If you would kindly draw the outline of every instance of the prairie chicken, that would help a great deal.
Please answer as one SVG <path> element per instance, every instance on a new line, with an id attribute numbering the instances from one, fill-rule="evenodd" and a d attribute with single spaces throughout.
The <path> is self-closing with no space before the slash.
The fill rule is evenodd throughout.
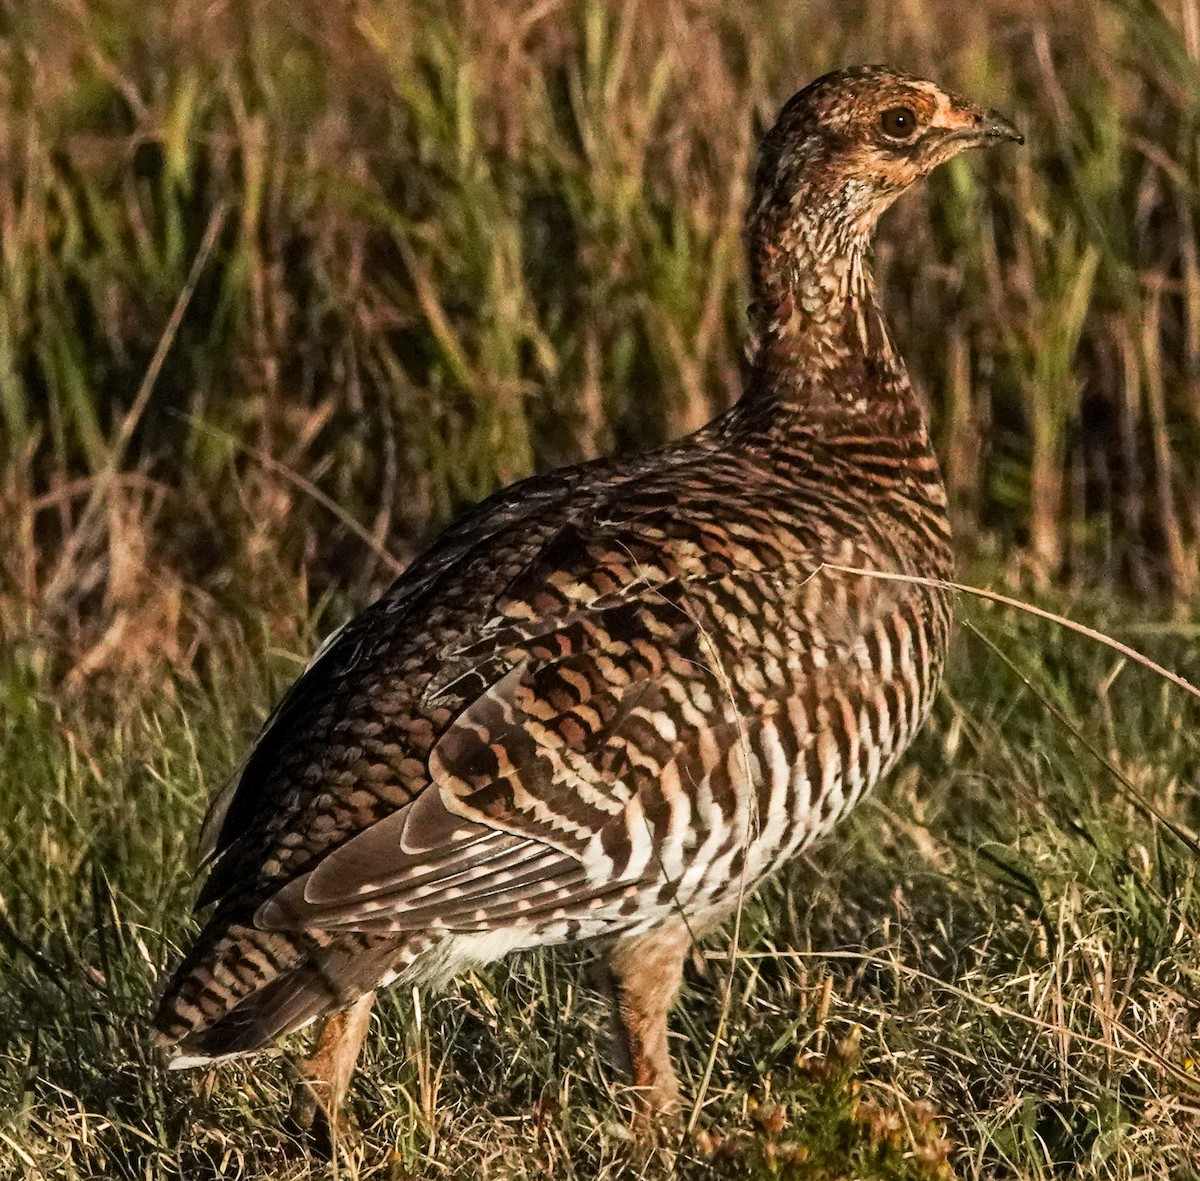
<path id="1" fill-rule="evenodd" d="M 654 452 L 551 471 L 497 493 L 443 533 L 382 598 L 329 639 L 265 724 L 234 787 L 215 806 L 202 838 L 209 874 L 196 906 L 214 909 L 168 986 L 152 1024 L 181 1067 L 254 1051 L 322 1015 L 331 1015 L 306 1071 L 328 1110 L 337 1115 L 378 989 L 395 980 L 433 984 L 514 950 L 587 939 L 602 949 L 623 1037 L 618 1049 L 649 1107 L 668 1111 L 679 1102 L 665 1026 L 691 939 L 721 921 L 767 875 L 832 828 L 894 764 L 925 719 L 942 670 L 951 613 L 945 592 L 932 585 L 866 577 L 844 567 L 943 579 L 953 570 L 945 492 L 921 412 L 877 304 L 867 256 L 876 219 L 906 187 L 964 149 L 1022 138 L 1007 120 L 917 78 L 875 65 L 826 74 L 788 101 L 761 146 L 747 229 L 753 332 L 745 391 L 735 406 L 699 431 Z"/>

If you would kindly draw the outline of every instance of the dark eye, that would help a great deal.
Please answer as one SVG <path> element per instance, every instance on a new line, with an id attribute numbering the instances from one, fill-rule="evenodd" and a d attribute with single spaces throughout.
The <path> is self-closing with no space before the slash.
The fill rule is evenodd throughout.
<path id="1" fill-rule="evenodd" d="M 893 138 L 900 139 L 910 138 L 916 130 L 916 117 L 910 108 L 901 106 L 887 109 L 881 114 L 881 123 L 884 133 Z"/>

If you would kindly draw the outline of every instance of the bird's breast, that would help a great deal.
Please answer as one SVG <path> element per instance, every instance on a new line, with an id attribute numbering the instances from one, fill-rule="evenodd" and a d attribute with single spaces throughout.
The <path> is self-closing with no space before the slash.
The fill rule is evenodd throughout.
<path id="1" fill-rule="evenodd" d="M 681 907 L 687 914 L 717 917 L 758 881 L 829 830 L 891 769 L 924 721 L 941 677 L 950 620 L 944 591 L 895 581 L 864 585 L 861 577 L 823 568 L 791 579 L 767 573 L 719 583 L 695 593 L 686 606 L 696 617 L 700 639 L 672 693 L 673 708 L 661 705 L 653 739 L 629 756 L 628 765 L 649 767 L 617 824 L 593 841 L 588 858 L 596 880 L 647 880 L 637 918 L 645 924 Z"/>

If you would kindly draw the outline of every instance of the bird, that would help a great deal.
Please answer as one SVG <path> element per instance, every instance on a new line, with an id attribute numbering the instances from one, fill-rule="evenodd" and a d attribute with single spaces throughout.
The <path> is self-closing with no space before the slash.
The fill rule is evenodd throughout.
<path id="1" fill-rule="evenodd" d="M 592 944 L 617 1020 L 615 1054 L 645 1112 L 677 1117 L 682 1097 L 668 1045 L 668 1019 L 693 942 L 731 916 L 758 884 L 825 835 L 893 768 L 927 717 L 946 661 L 954 557 L 946 494 L 925 419 L 880 306 L 869 260 L 877 219 L 904 190 L 963 150 L 1023 139 L 1008 119 L 919 77 L 880 64 L 828 72 L 791 97 L 761 141 L 744 229 L 751 304 L 743 390 L 732 406 L 696 432 L 644 453 L 602 458 L 536 475 L 495 493 L 442 532 L 379 599 L 328 638 L 267 719 L 240 770 L 212 805 L 199 840 L 207 876 L 195 906 L 210 913 L 160 996 L 151 1034 L 177 1067 L 194 1067 L 256 1052 L 321 1017 L 325 1023 L 300 1073 L 333 1119 L 345 1100 L 376 992 L 394 982 L 432 987 L 514 952 L 563 943 Z"/>

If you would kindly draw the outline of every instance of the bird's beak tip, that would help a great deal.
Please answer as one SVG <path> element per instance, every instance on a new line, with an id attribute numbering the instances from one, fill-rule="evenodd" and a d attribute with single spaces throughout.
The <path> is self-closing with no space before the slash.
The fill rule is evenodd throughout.
<path id="1" fill-rule="evenodd" d="M 1005 140 L 1024 145 L 1025 138 L 1019 129 L 1008 119 L 998 112 L 993 110 L 987 112 L 982 123 L 978 129 L 981 136 L 989 140 Z"/>

